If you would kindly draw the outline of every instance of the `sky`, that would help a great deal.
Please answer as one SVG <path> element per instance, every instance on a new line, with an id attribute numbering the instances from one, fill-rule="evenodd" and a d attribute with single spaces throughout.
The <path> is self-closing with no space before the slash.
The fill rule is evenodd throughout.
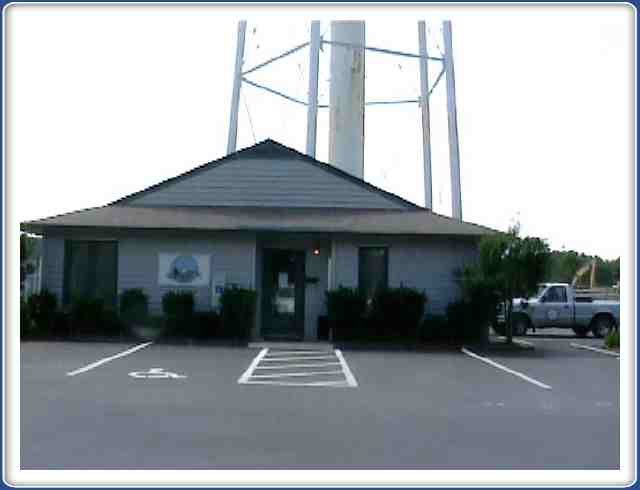
<path id="1" fill-rule="evenodd" d="M 248 19 L 245 64 L 247 68 L 308 40 L 310 19 L 322 20 L 321 31 L 328 40 L 330 19 L 365 19 L 367 45 L 417 53 L 417 19 L 427 20 L 430 55 L 440 56 L 442 19 L 452 20 L 460 146 L 463 220 L 503 230 L 518 221 L 523 234 L 544 237 L 554 249 L 571 249 L 608 258 L 621 257 L 630 233 L 634 154 L 633 11 L 629 6 L 447 6 L 307 7 L 186 5 L 164 6 L 74 6 L 12 5 L 7 12 L 6 157 L 9 205 L 16 222 L 102 205 L 226 154 L 238 19 Z M 414 104 L 367 108 L 365 115 L 365 180 L 422 206 L 424 200 L 420 107 Z M 238 149 L 270 137 L 304 152 L 306 132 L 306 109 L 245 84 L 241 91 Z M 368 52 L 366 56 L 366 100 L 410 99 L 419 96 L 419 72 L 416 60 Z M 451 215 L 445 84 L 439 83 L 432 95 L 433 211 Z M 253 80 L 306 100 L 309 51 L 303 50 L 252 74 Z M 317 159 L 328 161 L 328 111 L 319 110 Z M 321 52 L 320 103 L 328 103 L 330 46 Z M 436 61 L 429 64 L 431 82 L 440 68 Z"/>

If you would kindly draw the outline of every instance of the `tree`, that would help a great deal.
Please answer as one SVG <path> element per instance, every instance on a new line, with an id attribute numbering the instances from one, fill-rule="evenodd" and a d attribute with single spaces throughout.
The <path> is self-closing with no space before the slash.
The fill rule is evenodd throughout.
<path id="1" fill-rule="evenodd" d="M 492 284 L 500 301 L 506 305 L 505 317 L 507 342 L 512 342 L 513 333 L 512 324 L 512 314 L 513 299 L 519 297 L 528 297 L 535 292 L 539 283 L 543 281 L 548 270 L 551 255 L 549 247 L 545 241 L 535 237 L 519 238 L 519 226 L 515 225 L 508 232 L 483 237 L 480 243 L 480 259 L 479 263 L 480 273 L 488 283 Z"/>
<path id="2" fill-rule="evenodd" d="M 36 241 L 37 239 L 30 236 L 25 233 L 20 233 L 20 280 L 21 286 L 27 275 L 34 272 L 34 267 L 30 260 L 32 259 L 36 249 Z"/>

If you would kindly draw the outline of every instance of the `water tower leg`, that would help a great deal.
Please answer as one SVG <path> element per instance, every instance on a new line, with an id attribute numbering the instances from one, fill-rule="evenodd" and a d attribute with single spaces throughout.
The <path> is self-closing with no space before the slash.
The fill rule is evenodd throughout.
<path id="1" fill-rule="evenodd" d="M 365 88 L 364 84 L 365 66 L 365 23 L 361 21 L 332 21 L 331 26 L 331 42 L 347 43 L 353 46 L 344 46 L 332 45 L 331 50 L 330 120 L 329 141 L 329 163 L 361 179 L 364 177 L 364 96 Z"/>
<path id="2" fill-rule="evenodd" d="M 452 43 L 451 21 L 443 21 L 444 55 L 444 63 L 446 79 L 447 107 L 450 162 L 451 182 L 452 216 L 457 219 L 462 220 L 461 186 L 460 177 L 460 163 L 457 117 L 453 54 Z"/>
<path id="3" fill-rule="evenodd" d="M 236 58 L 235 63 L 233 89 L 231 102 L 230 119 L 228 136 L 227 155 L 236 151 L 239 107 L 240 97 L 240 91 L 242 80 L 242 70 L 244 54 L 246 27 L 246 21 L 239 21 L 237 35 Z"/>
<path id="4" fill-rule="evenodd" d="M 320 39 L 320 21 L 312 21 L 311 25 L 310 42 L 309 84 L 308 93 L 307 128 L 306 154 L 314 158 L 316 155 L 317 115 L 318 107 L 318 85 L 319 63 Z"/>
<path id="5" fill-rule="evenodd" d="M 432 210 L 432 175 L 431 164 L 430 119 L 428 71 L 428 54 L 426 38 L 426 26 L 425 21 L 419 21 L 418 24 L 420 63 L 420 82 L 421 94 L 420 101 L 422 120 L 423 153 L 424 175 L 424 187 L 425 207 Z"/>

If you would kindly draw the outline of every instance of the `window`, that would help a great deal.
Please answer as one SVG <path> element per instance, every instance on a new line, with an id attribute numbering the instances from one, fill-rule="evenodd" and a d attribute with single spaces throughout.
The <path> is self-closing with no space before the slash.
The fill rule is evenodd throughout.
<path id="1" fill-rule="evenodd" d="M 368 305 L 370 304 L 376 292 L 381 289 L 388 287 L 388 249 L 383 247 L 368 247 L 359 249 L 359 288 L 365 293 Z"/>
<path id="2" fill-rule="evenodd" d="M 64 286 L 63 299 L 64 305 L 69 305 L 74 298 L 83 298 L 102 299 L 105 305 L 116 307 L 117 301 L 117 243 L 106 241 L 84 241 L 66 240 L 65 246 Z"/>
<path id="3" fill-rule="evenodd" d="M 566 290 L 564 287 L 558 286 L 552 286 L 547 292 L 545 296 L 545 302 L 556 303 L 567 303 Z"/>

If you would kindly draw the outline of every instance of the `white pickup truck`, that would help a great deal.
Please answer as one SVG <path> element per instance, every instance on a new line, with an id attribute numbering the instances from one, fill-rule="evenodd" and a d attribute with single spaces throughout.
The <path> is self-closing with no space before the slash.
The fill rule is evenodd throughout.
<path id="1" fill-rule="evenodd" d="M 571 328 L 577 336 L 584 337 L 590 332 L 596 337 L 601 338 L 607 335 L 610 330 L 620 327 L 620 307 L 619 302 L 609 301 L 597 301 L 587 297 L 576 296 L 576 290 L 568 284 L 562 283 L 546 283 L 540 285 L 535 296 L 528 299 L 514 299 L 512 308 L 513 330 L 513 335 L 525 335 L 528 329 L 550 328 Z M 499 334 L 504 335 L 505 329 L 505 321 L 504 308 L 500 310 L 494 330 Z"/>

